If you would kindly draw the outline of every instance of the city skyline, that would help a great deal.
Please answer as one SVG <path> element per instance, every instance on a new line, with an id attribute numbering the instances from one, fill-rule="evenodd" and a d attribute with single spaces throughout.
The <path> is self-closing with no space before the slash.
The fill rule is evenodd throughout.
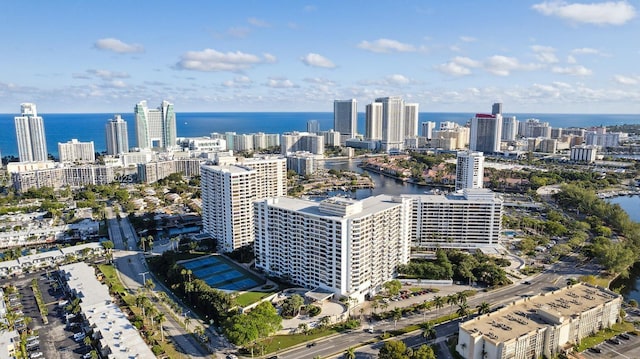
<path id="1" fill-rule="evenodd" d="M 627 1 L 557 2 L 538 0 L 513 2 L 468 2 L 461 4 L 380 1 L 364 6 L 356 2 L 333 1 L 284 6 L 252 1 L 173 4 L 162 0 L 151 5 L 118 1 L 107 3 L 59 3 L 7 2 L 7 18 L 0 28 L 13 35 L 6 38 L 6 49 L 0 63 L 10 70 L 0 77 L 1 113 L 15 113 L 15 103 L 37 102 L 42 113 L 130 112 L 130 106 L 143 98 L 167 100 L 180 105 L 176 112 L 310 111 L 331 112 L 333 100 L 355 98 L 360 104 L 359 113 L 377 98 L 398 96 L 428 112 L 480 112 L 489 103 L 504 102 L 504 113 L 640 113 L 640 75 L 635 67 L 640 51 L 634 36 L 640 32 L 635 4 Z M 370 26 L 379 13 L 390 19 L 390 26 Z M 47 61 L 40 61 L 41 56 L 15 56 L 22 53 L 46 54 Z M 173 26 L 155 26 L 159 19 L 166 19 Z"/>

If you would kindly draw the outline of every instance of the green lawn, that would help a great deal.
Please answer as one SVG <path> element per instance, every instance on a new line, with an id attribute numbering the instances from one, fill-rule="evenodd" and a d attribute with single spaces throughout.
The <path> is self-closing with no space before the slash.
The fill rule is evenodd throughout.
<path id="1" fill-rule="evenodd" d="M 602 330 L 595 334 L 590 336 L 583 339 L 578 347 L 577 351 L 581 352 L 595 345 L 599 344 L 612 337 L 621 333 L 627 332 L 635 330 L 633 323 L 624 322 L 622 323 L 617 323 L 612 326 L 613 327 Z"/>
<path id="2" fill-rule="evenodd" d="M 105 280 L 108 284 L 112 291 L 113 292 L 120 293 L 124 296 L 128 293 L 122 284 L 117 276 L 115 268 L 111 265 L 103 264 L 99 266 L 100 271 L 104 274 Z"/>
<path id="3" fill-rule="evenodd" d="M 241 294 L 236 297 L 236 302 L 240 307 L 244 307 L 259 301 L 260 300 L 275 293 L 276 292 L 258 292 L 253 291 L 247 292 Z"/>
<path id="4" fill-rule="evenodd" d="M 307 335 L 303 334 L 283 335 L 277 335 L 267 338 L 258 344 L 257 349 L 261 345 L 265 345 L 264 352 L 267 353 L 271 353 L 298 345 L 305 342 L 308 342 L 334 334 L 339 333 L 334 329 L 327 329 L 319 331 L 312 331 Z"/>

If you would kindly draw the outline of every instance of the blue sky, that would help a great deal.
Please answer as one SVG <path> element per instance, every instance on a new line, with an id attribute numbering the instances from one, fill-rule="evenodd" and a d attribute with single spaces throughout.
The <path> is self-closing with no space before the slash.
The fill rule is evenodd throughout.
<path id="1" fill-rule="evenodd" d="M 502 101 L 506 113 L 640 113 L 640 25 L 638 17 L 639 2 L 586 0 L 591 2 L 507 0 L 412 1 L 408 0 L 344 1 L 204 1 L 41 1 L 4 1 L 0 28 L 4 46 L 0 58 L 0 113 L 17 113 L 21 102 L 36 102 L 39 112 L 131 112 L 135 103 L 146 98 L 152 106 L 166 99 L 173 101 L 177 112 L 198 111 L 332 111 L 333 99 L 357 98 L 360 112 L 377 97 L 398 95 L 420 104 L 420 112 L 488 112 L 492 102 Z"/>

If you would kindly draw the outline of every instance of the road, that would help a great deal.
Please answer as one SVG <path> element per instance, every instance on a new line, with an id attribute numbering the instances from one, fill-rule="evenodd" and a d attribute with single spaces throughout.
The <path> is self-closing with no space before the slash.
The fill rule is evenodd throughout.
<path id="1" fill-rule="evenodd" d="M 113 215 L 113 211 L 111 207 L 107 207 L 106 212 L 109 236 L 114 245 L 114 262 L 123 285 L 133 293 L 144 287 L 145 280 L 152 279 L 158 288 L 162 290 L 164 287 L 158 284 L 149 272 L 143 253 L 131 249 L 136 247 L 137 237 L 131 224 L 126 217 L 119 220 Z M 162 304 L 158 303 L 156 309 L 165 314 L 166 321 L 163 325 L 165 338 L 169 339 L 175 344 L 176 348 L 184 357 L 193 358 L 203 358 L 212 357 L 191 334 L 186 331 L 174 317 L 175 314 Z M 166 295 L 173 296 L 170 292 Z"/>
<path id="2" fill-rule="evenodd" d="M 565 286 L 568 278 L 576 278 L 583 275 L 597 273 L 599 269 L 592 265 L 582 266 L 570 260 L 555 264 L 546 271 L 535 276 L 509 286 L 486 292 L 481 292 L 468 299 L 469 308 L 473 309 L 483 301 L 490 303 L 493 309 L 501 305 L 506 305 L 520 298 L 554 290 L 559 287 Z M 382 344 L 379 342 L 359 347 L 362 343 L 375 340 L 381 333 L 395 329 L 393 321 L 381 321 L 373 323 L 376 333 L 367 333 L 362 330 L 357 330 L 350 333 L 340 334 L 318 341 L 311 347 L 302 346 L 293 348 L 279 354 L 278 357 L 284 359 L 311 359 L 319 356 L 323 358 L 339 358 L 349 347 L 358 347 L 356 351 L 357 359 L 375 358 Z M 436 326 L 437 338 L 434 342 L 441 346 L 446 338 L 458 332 L 458 320 Z M 426 343 L 420 330 L 391 339 L 402 340 L 409 346 L 416 346 Z M 448 305 L 438 310 L 432 310 L 424 316 L 427 320 L 437 318 L 456 310 L 457 308 Z M 398 328 L 424 322 L 423 315 L 418 314 L 403 318 L 398 321 Z"/>

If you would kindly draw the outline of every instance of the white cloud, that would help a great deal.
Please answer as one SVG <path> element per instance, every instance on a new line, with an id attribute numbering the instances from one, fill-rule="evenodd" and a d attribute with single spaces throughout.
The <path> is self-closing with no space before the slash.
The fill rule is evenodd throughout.
<path id="1" fill-rule="evenodd" d="M 469 75 L 472 73 L 470 69 L 454 62 L 449 62 L 435 66 L 435 69 L 443 73 L 454 76 L 462 76 Z"/>
<path id="2" fill-rule="evenodd" d="M 574 54 L 598 54 L 602 53 L 598 50 L 593 48 L 578 48 L 571 50 L 571 53 Z"/>
<path id="3" fill-rule="evenodd" d="M 615 75 L 613 80 L 620 84 L 627 85 L 635 85 L 640 83 L 640 76 L 631 76 Z"/>
<path id="4" fill-rule="evenodd" d="M 484 66 L 485 70 L 492 74 L 499 76 L 508 76 L 511 72 L 516 70 L 525 71 L 530 71 L 535 70 L 540 68 L 542 66 L 535 64 L 521 64 L 518 59 L 512 57 L 508 57 L 500 55 L 495 55 L 485 60 Z"/>
<path id="5" fill-rule="evenodd" d="M 250 86 L 253 82 L 249 77 L 245 76 L 237 76 L 239 77 L 235 77 L 233 80 L 229 80 L 222 82 L 223 86 L 233 88 L 249 88 Z"/>
<path id="6" fill-rule="evenodd" d="M 303 81 L 309 83 L 318 85 L 329 86 L 334 86 L 336 85 L 334 81 L 323 78 L 319 78 L 315 77 L 317 78 L 304 78 Z"/>
<path id="7" fill-rule="evenodd" d="M 335 68 L 336 66 L 332 61 L 323 56 L 319 54 L 313 53 L 309 53 L 300 59 L 305 65 L 314 67 L 329 68 Z"/>
<path id="8" fill-rule="evenodd" d="M 555 49 L 551 47 L 538 45 L 534 45 L 530 47 L 534 52 L 536 57 L 540 62 L 548 64 L 555 63 L 559 62 L 559 61 L 555 53 Z"/>
<path id="9" fill-rule="evenodd" d="M 264 53 L 263 56 L 266 63 L 273 63 L 277 62 L 277 57 L 269 53 Z"/>
<path id="10" fill-rule="evenodd" d="M 356 46 L 361 49 L 373 52 L 379 53 L 402 52 L 413 52 L 417 50 L 414 45 L 402 43 L 398 41 L 389 39 L 379 39 L 372 42 L 366 41 L 362 41 Z"/>
<path id="11" fill-rule="evenodd" d="M 280 77 L 270 77 L 266 83 L 265 82 L 265 86 L 273 88 L 291 88 L 298 87 L 298 86 L 288 79 Z"/>
<path id="12" fill-rule="evenodd" d="M 578 66 L 560 67 L 554 67 L 552 68 L 552 72 L 562 74 L 567 74 L 573 76 L 588 76 L 592 74 L 592 70 L 580 65 L 576 65 Z"/>
<path id="13" fill-rule="evenodd" d="M 317 10 L 317 7 L 313 5 L 308 5 L 303 8 L 303 10 L 306 12 L 313 12 Z"/>
<path id="14" fill-rule="evenodd" d="M 470 75 L 472 72 L 470 68 L 476 68 L 482 66 L 481 62 L 472 59 L 467 57 L 457 56 L 450 61 L 446 63 L 435 66 L 435 69 L 443 73 L 454 76 L 461 76 Z"/>
<path id="15" fill-rule="evenodd" d="M 472 59 L 467 57 L 455 56 L 452 61 L 453 62 L 460 65 L 475 68 L 475 67 L 479 67 L 482 65 L 481 62 Z"/>
<path id="16" fill-rule="evenodd" d="M 103 80 L 110 80 L 117 79 L 128 78 L 131 76 L 125 72 L 117 72 L 108 70 L 94 69 L 90 69 L 82 73 L 77 73 L 72 75 L 73 78 L 80 79 L 89 79 L 97 77 Z"/>
<path id="17" fill-rule="evenodd" d="M 265 21 L 254 17 L 252 17 L 247 19 L 248 23 L 256 27 L 270 27 L 271 25 Z"/>
<path id="18" fill-rule="evenodd" d="M 223 53 L 212 49 L 207 49 L 200 51 L 190 51 L 181 56 L 180 60 L 176 65 L 177 68 L 182 69 L 208 72 L 219 71 L 239 71 L 247 69 L 264 62 L 270 60 L 270 58 L 261 59 L 258 55 L 244 53 L 239 51 Z"/>
<path id="19" fill-rule="evenodd" d="M 117 88 L 123 88 L 127 87 L 126 83 L 124 81 L 120 80 L 113 80 L 109 83 L 112 87 Z"/>
<path id="20" fill-rule="evenodd" d="M 390 84 L 401 85 L 405 85 L 410 84 L 411 80 L 403 75 L 399 74 L 394 74 L 386 77 L 386 81 Z"/>
<path id="21" fill-rule="evenodd" d="M 145 51 L 142 45 L 134 44 L 128 44 L 120 40 L 113 38 L 105 38 L 97 41 L 93 46 L 99 49 L 111 51 L 118 53 L 140 53 Z"/>
<path id="22" fill-rule="evenodd" d="M 626 1 L 610 1 L 599 3 L 568 3 L 564 1 L 546 1 L 541 3 L 533 5 L 532 8 L 546 16 L 554 16 L 577 23 L 586 23 L 600 25 L 622 25 L 635 17 L 636 13 L 635 8 Z"/>
<path id="23" fill-rule="evenodd" d="M 227 32 L 231 37 L 238 38 L 245 38 L 251 31 L 249 28 L 245 27 L 232 27 L 227 30 Z"/>
<path id="24" fill-rule="evenodd" d="M 459 36 L 460 40 L 464 42 L 475 42 L 477 39 L 473 37 L 469 36 Z"/>
<path id="25" fill-rule="evenodd" d="M 571 55 L 568 55 L 567 58 L 566 62 L 569 64 L 573 64 L 577 63 L 577 61 L 575 57 Z"/>

